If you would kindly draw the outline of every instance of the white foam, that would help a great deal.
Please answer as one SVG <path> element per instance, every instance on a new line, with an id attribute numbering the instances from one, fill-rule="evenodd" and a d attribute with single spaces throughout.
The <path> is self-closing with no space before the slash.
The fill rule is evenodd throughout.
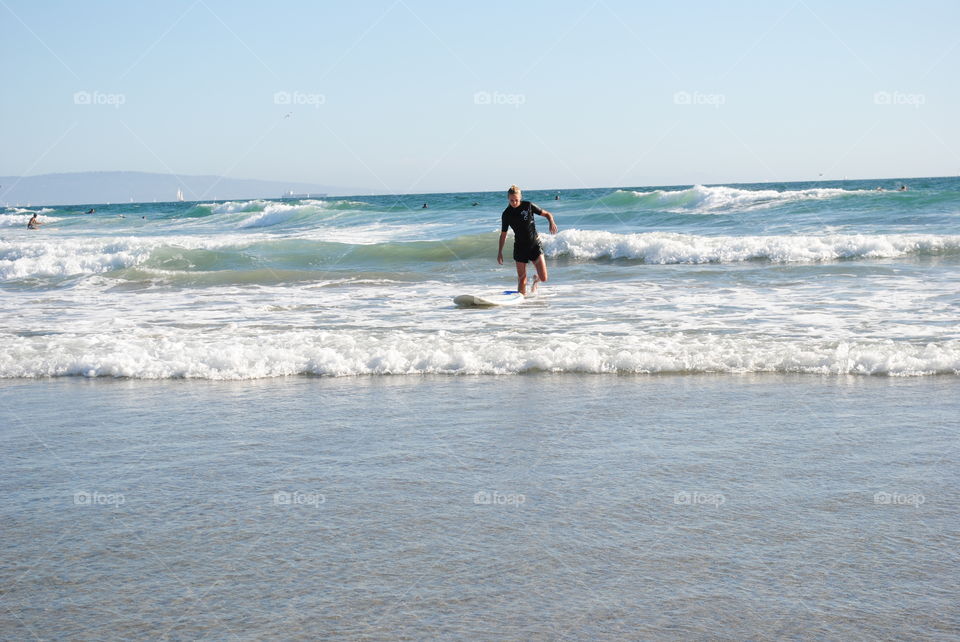
<path id="1" fill-rule="evenodd" d="M 202 205 L 210 208 L 213 215 L 225 215 L 250 214 L 238 221 L 235 217 L 216 216 L 204 223 L 216 223 L 220 224 L 234 222 L 232 226 L 238 229 L 252 229 L 276 226 L 287 222 L 301 215 L 308 214 L 313 214 L 324 209 L 327 204 L 325 201 L 311 199 L 298 204 L 262 200 L 240 201 L 233 201 L 221 203 L 207 203 Z"/>
<path id="2" fill-rule="evenodd" d="M 64 276 L 83 274 L 96 274 L 112 270 L 133 266 L 147 257 L 152 249 L 160 242 L 151 243 L 132 238 L 117 240 L 84 240 L 53 237 L 44 240 L 13 242 L 0 241 L 0 280 L 18 279 L 27 277 Z"/>
<path id="3" fill-rule="evenodd" d="M 239 223 L 237 227 L 241 229 L 268 227 L 284 223 L 296 216 L 307 211 L 311 212 L 316 211 L 317 207 L 310 205 L 297 206 L 278 203 L 271 203 L 264 206 L 262 210 L 254 213 Z"/>
<path id="4" fill-rule="evenodd" d="M 327 227 L 316 229 L 300 234 L 297 238 L 357 245 L 367 245 L 397 241 L 414 241 L 437 240 L 440 235 L 429 233 L 444 229 L 450 228 L 452 224 L 438 223 L 408 224 L 383 223 L 373 223 L 365 225 L 354 225 L 347 227 Z"/>
<path id="5" fill-rule="evenodd" d="M 0 227 L 25 227 L 35 212 L 38 215 L 38 220 L 42 223 L 46 223 L 63 220 L 62 218 L 47 216 L 43 213 L 55 211 L 48 208 L 34 212 L 30 210 L 23 210 L 18 207 L 18 213 L 14 214 L 0 214 Z"/>
<path id="6" fill-rule="evenodd" d="M 787 341 L 747 336 L 709 335 L 558 336 L 535 340 L 498 336 L 356 331 L 284 331 L 267 335 L 245 334 L 233 326 L 201 336 L 185 331 L 169 329 L 162 335 L 132 327 L 120 332 L 112 331 L 87 335 L 0 336 L 5 348 L 0 353 L 0 377 L 103 376 L 160 379 L 171 378 L 244 379 L 308 374 L 331 376 L 446 374 L 513 374 L 537 371 L 584 373 L 804 373 L 830 375 L 922 376 L 936 374 L 960 374 L 960 341 L 922 345 L 885 341 L 834 342 L 810 340 Z"/>
<path id="7" fill-rule="evenodd" d="M 687 211 L 707 213 L 715 213 L 721 211 L 744 211 L 775 206 L 786 202 L 808 200 L 822 200 L 846 195 L 871 192 L 863 190 L 847 190 L 836 188 L 816 188 L 801 190 L 750 190 L 731 187 L 697 185 L 683 190 L 655 190 L 648 192 L 624 190 L 617 190 L 614 195 L 631 195 L 644 202 L 649 202 L 669 211 L 682 212 Z"/>
<path id="8" fill-rule="evenodd" d="M 136 266 L 146 260 L 155 249 L 162 247 L 170 248 L 220 250 L 224 248 L 243 248 L 258 242 L 276 239 L 266 234 L 226 234 L 213 237 L 205 236 L 126 237 L 118 238 L 101 237 L 83 238 L 56 236 L 45 236 L 13 241 L 0 240 L 0 280 L 56 276 L 92 275 L 118 269 Z"/>
<path id="9" fill-rule="evenodd" d="M 37 210 L 33 209 L 21 207 L 8 207 L 7 210 L 12 211 L 16 213 L 23 214 L 31 214 L 35 213 L 40 214 L 47 214 L 51 212 L 56 211 L 52 208 L 41 208 Z"/>
<path id="10" fill-rule="evenodd" d="M 910 235 L 856 235 L 716 237 L 657 232 L 640 234 L 620 234 L 590 230 L 566 230 L 556 235 L 541 235 L 545 250 L 549 257 L 568 256 L 576 259 L 625 258 L 660 264 L 729 263 L 760 259 L 783 263 L 828 261 L 843 259 L 893 258 L 914 254 L 934 254 L 960 251 L 960 236 Z M 423 240 L 427 236 L 438 237 L 450 224 L 439 223 L 408 225 L 374 223 L 362 226 L 317 228 L 282 237 L 263 232 L 206 235 L 154 237 L 91 238 L 54 236 L 38 233 L 13 240 L 0 240 L 0 280 L 92 274 L 138 265 L 159 247 L 218 250 L 244 248 L 256 243 L 284 238 L 352 244 L 369 244 Z"/>
<path id="11" fill-rule="evenodd" d="M 781 236 L 704 236 L 659 232 L 636 234 L 617 234 L 612 232 L 573 229 L 563 231 L 556 235 L 540 235 L 547 256 L 569 256 L 580 259 L 615 258 L 641 259 L 648 263 L 666 264 L 685 263 L 726 263 L 762 259 L 778 262 L 811 262 L 861 258 L 892 258 L 924 252 L 931 253 L 960 250 L 960 235 L 845 235 L 805 236 L 801 235 Z"/>
<path id="12" fill-rule="evenodd" d="M 261 211 L 268 203 L 268 201 L 258 199 L 247 201 L 230 201 L 218 203 L 203 203 L 199 206 L 210 208 L 212 213 L 216 214 Z"/>
<path id="13" fill-rule="evenodd" d="M 371 204 L 366 202 L 358 201 L 340 200 L 332 201 L 312 199 L 305 199 L 300 203 L 324 207 L 335 208 L 359 208 L 372 206 Z"/>

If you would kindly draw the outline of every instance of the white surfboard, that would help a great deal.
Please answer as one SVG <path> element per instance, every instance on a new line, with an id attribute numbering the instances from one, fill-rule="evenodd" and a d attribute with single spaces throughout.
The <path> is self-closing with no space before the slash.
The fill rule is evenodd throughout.
<path id="1" fill-rule="evenodd" d="M 517 291 L 512 291 L 508 290 L 478 294 L 465 294 L 456 296 L 453 300 L 456 305 L 465 307 L 476 306 L 497 306 L 514 305 L 522 303 L 525 299 L 524 295 Z"/>

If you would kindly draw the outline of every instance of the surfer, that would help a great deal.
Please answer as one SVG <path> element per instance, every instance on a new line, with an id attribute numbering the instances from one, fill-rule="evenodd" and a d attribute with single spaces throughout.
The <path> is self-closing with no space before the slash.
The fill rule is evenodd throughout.
<path id="1" fill-rule="evenodd" d="M 38 219 L 38 214 L 33 212 L 33 216 L 30 219 L 27 225 L 27 229 L 38 229 L 42 224 Z"/>
<path id="2" fill-rule="evenodd" d="M 522 200 L 522 190 L 516 185 L 512 185 L 508 190 L 508 207 L 502 212 L 502 221 L 497 260 L 499 264 L 503 265 L 503 248 L 506 240 L 508 228 L 512 228 L 514 233 L 514 243 L 513 256 L 516 266 L 518 281 L 518 291 L 522 294 L 526 294 L 526 279 L 527 263 L 532 262 L 536 271 L 530 293 L 535 292 L 539 282 L 545 282 L 549 279 L 543 250 L 535 227 L 534 214 L 544 216 L 549 222 L 550 234 L 556 234 L 558 229 L 551 213 L 527 201 Z"/>

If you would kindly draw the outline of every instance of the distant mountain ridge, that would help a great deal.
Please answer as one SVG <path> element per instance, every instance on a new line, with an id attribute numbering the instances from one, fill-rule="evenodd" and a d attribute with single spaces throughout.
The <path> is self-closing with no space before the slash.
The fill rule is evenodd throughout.
<path id="1" fill-rule="evenodd" d="M 358 195 L 372 193 L 369 189 L 296 182 L 285 182 L 254 179 L 239 179 L 208 175 L 188 175 L 125 171 L 98 171 L 94 172 L 59 173 L 21 177 L 7 176 L 0 177 L 0 205 L 56 205 L 95 204 L 129 202 L 163 202 L 176 200 L 179 189 L 185 201 L 268 198 L 279 198 L 288 192 L 299 194 Z"/>

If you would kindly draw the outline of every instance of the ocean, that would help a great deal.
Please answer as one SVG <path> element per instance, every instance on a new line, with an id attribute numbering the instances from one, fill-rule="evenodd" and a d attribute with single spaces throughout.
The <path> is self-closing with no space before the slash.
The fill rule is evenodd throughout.
<path id="1" fill-rule="evenodd" d="M 0 517 L 0 637 L 7 639 L 205 638 L 228 639 L 687 639 L 874 638 L 957 639 L 960 621 L 955 595 L 960 541 L 960 178 L 603 188 L 523 192 L 557 217 L 557 236 L 538 220 L 551 278 L 519 307 L 459 308 L 455 295 L 516 288 L 509 238 L 502 267 L 495 262 L 504 192 L 64 206 L 10 206 L 0 212 Z M 34 212 L 45 225 L 25 229 Z"/>
<path id="2" fill-rule="evenodd" d="M 239 379 L 301 375 L 514 374 L 528 372 L 605 373 L 735 373 L 758 372 L 924 376 L 960 373 L 960 335 L 957 321 L 960 298 L 960 178 L 908 179 L 909 191 L 894 191 L 902 181 L 530 191 L 523 196 L 554 213 L 561 232 L 551 237 L 539 223 L 551 277 L 538 296 L 517 309 L 455 309 L 456 294 L 517 288 L 508 239 L 505 266 L 495 263 L 503 192 L 333 198 L 323 200 L 124 204 L 70 207 L 7 208 L 0 216 L 0 284 L 6 304 L 1 319 L 0 377 L 109 376 L 154 379 L 172 378 Z M 33 211 L 46 226 L 33 232 L 24 226 Z"/>

